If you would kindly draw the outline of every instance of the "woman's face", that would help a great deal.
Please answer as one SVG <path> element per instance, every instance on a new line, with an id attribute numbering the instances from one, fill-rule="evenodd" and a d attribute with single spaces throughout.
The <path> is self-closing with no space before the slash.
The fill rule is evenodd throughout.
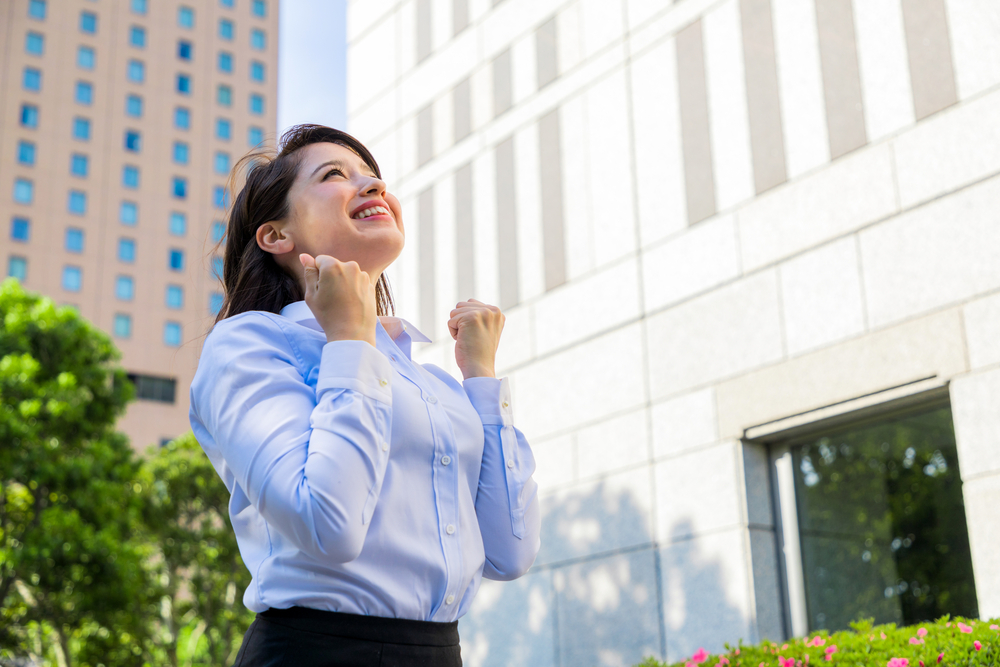
<path id="1" fill-rule="evenodd" d="M 397 199 L 386 191 L 386 184 L 378 178 L 362 158 L 344 145 L 322 142 L 303 147 L 297 177 L 288 193 L 289 215 L 285 221 L 263 224 L 258 233 L 258 244 L 275 255 L 275 259 L 294 275 L 301 276 L 303 270 L 298 258 L 298 254 L 329 255 L 341 261 L 354 261 L 376 281 L 386 267 L 399 256 L 404 244 L 404 231 L 400 205 Z M 265 229 L 270 225 L 280 231 L 286 242 L 272 249 L 262 245 L 273 235 Z"/>

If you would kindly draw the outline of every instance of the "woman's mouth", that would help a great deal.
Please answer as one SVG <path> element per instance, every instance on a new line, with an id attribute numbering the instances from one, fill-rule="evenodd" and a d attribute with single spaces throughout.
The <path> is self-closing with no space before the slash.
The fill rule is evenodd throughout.
<path id="1" fill-rule="evenodd" d="M 376 206 L 367 208 L 353 215 L 353 219 L 360 219 L 358 220 L 369 219 L 379 217 L 391 217 L 390 211 L 386 208 L 382 206 Z"/>

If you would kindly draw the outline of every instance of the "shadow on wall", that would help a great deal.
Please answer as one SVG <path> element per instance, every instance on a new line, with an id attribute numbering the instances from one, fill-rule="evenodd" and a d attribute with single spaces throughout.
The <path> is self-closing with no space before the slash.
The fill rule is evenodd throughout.
<path id="1" fill-rule="evenodd" d="M 662 659 L 665 648 L 672 660 L 680 660 L 701 646 L 711 650 L 748 634 L 746 615 L 728 602 L 723 580 L 745 580 L 745 576 L 725 576 L 723 563 L 702 553 L 700 540 L 689 539 L 658 548 L 651 538 L 651 518 L 643 503 L 637 502 L 632 489 L 602 482 L 582 491 L 563 493 L 543 499 L 542 548 L 533 570 L 515 582 L 484 581 L 472 609 L 460 622 L 464 664 L 470 667 L 550 667 L 631 666 L 650 654 Z M 692 526 L 683 520 L 671 532 L 672 539 L 691 534 Z M 742 562 L 742 554 L 726 562 Z"/>

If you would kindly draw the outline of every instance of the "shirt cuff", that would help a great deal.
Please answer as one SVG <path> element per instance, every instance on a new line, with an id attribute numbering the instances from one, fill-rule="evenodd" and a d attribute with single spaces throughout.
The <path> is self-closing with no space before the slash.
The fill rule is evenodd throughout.
<path id="1" fill-rule="evenodd" d="M 388 358 L 366 341 L 343 340 L 327 342 L 323 348 L 317 385 L 317 392 L 328 389 L 347 389 L 355 391 L 375 400 L 391 405 L 391 384 L 392 371 Z"/>
<path id="2" fill-rule="evenodd" d="M 508 377 L 500 379 L 485 377 L 473 377 L 463 380 L 463 386 L 473 406 L 479 414 L 484 424 L 491 424 L 506 425 L 512 423 L 511 395 Z"/>

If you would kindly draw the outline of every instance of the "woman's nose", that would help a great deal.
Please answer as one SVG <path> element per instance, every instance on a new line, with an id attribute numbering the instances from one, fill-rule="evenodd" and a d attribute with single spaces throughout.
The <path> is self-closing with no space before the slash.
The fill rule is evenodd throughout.
<path id="1" fill-rule="evenodd" d="M 364 195 L 380 194 L 385 191 L 386 187 L 384 182 L 377 178 L 371 178 L 362 186 L 361 190 Z"/>

